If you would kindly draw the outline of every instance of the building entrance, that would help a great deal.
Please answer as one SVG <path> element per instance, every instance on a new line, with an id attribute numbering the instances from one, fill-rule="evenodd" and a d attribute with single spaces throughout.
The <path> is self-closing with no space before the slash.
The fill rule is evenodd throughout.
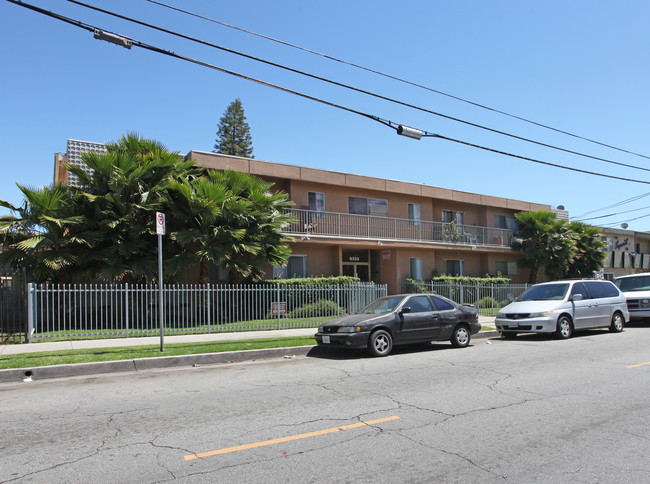
<path id="1" fill-rule="evenodd" d="M 368 250 L 343 250 L 342 254 L 343 276 L 358 277 L 361 282 L 371 282 L 370 274 L 371 272 L 369 252 Z"/>

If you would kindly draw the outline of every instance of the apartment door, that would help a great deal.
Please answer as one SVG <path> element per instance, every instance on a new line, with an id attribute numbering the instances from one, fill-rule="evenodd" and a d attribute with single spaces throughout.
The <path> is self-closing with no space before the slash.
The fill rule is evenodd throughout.
<path id="1" fill-rule="evenodd" d="M 368 250 L 344 250 L 342 254 L 343 275 L 346 276 L 357 277 L 363 282 L 370 282 L 370 259 Z"/>

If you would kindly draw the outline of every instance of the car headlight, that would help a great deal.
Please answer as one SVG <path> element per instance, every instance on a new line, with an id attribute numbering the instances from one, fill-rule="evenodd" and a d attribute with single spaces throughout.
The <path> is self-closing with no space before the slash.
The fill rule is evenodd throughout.
<path id="1" fill-rule="evenodd" d="M 535 313 L 530 313 L 529 316 L 531 318 L 550 317 L 553 316 L 554 312 L 554 311 L 550 310 L 552 311 L 539 312 Z"/>
<path id="2" fill-rule="evenodd" d="M 498 312 L 496 318 L 500 318 L 501 319 L 505 318 L 505 314 L 501 312 Z"/>
<path id="3" fill-rule="evenodd" d="M 359 332 L 361 331 L 361 327 L 357 326 L 345 327 L 347 326 L 341 326 L 343 327 L 339 327 L 338 332 L 345 333 L 350 333 Z"/>

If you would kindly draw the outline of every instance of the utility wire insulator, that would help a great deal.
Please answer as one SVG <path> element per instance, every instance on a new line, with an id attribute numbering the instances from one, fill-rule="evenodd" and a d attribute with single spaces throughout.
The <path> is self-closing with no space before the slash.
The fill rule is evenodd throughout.
<path id="1" fill-rule="evenodd" d="M 94 29 L 94 38 L 97 39 L 106 41 L 126 48 L 131 50 L 132 44 L 131 39 L 121 35 L 108 32 L 98 29 Z"/>
<path id="2" fill-rule="evenodd" d="M 414 128 L 409 127 L 402 125 L 398 125 L 397 134 L 418 140 L 419 140 L 425 135 L 424 131 Z"/>

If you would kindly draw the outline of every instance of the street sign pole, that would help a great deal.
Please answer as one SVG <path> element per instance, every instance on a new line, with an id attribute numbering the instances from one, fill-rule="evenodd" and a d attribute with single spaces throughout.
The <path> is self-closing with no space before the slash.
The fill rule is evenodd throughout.
<path id="1" fill-rule="evenodd" d="M 159 312 L 160 334 L 160 351 L 164 353 L 164 306 L 163 277 L 162 248 L 162 237 L 165 233 L 165 217 L 164 213 L 156 212 L 156 230 L 158 238 L 158 268 L 159 290 Z"/>

